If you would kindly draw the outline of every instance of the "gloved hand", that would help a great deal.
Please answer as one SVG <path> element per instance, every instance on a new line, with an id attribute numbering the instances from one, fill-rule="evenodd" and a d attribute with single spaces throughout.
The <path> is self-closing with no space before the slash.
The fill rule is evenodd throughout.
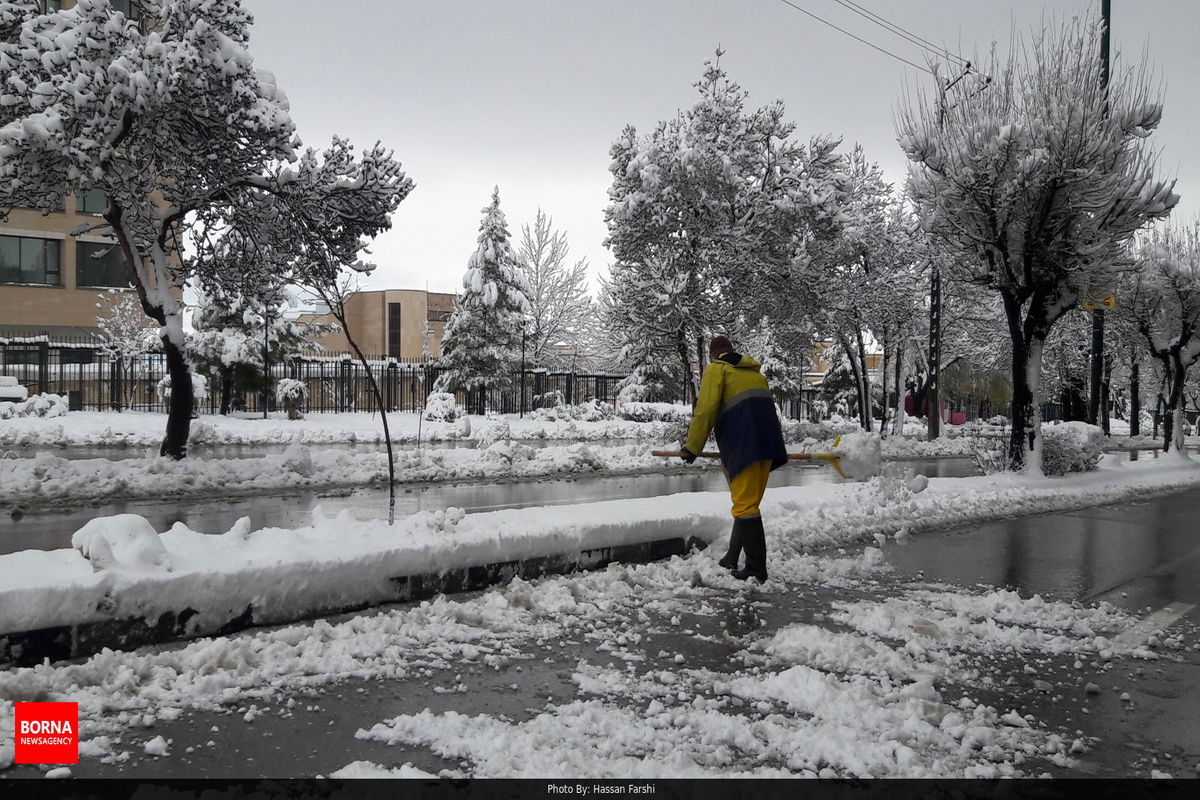
<path id="1" fill-rule="evenodd" d="M 691 465 L 696 460 L 697 456 L 696 454 L 691 452 L 687 447 L 682 447 L 680 456 L 683 461 Z"/>

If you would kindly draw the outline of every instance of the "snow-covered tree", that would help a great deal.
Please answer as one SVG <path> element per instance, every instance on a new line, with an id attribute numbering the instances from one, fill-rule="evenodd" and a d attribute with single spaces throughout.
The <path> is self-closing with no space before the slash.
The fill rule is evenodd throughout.
<path id="1" fill-rule="evenodd" d="M 97 333 L 93 335 L 97 342 L 97 349 L 117 362 L 123 378 L 121 395 L 116 399 L 117 411 L 129 406 L 136 388 L 140 357 L 154 349 L 157 337 L 155 329 L 146 318 L 135 295 L 119 289 L 110 289 L 98 295 Z"/>
<path id="2" fill-rule="evenodd" d="M 1012 345 L 1013 420 L 1010 459 L 1034 473 L 1040 472 L 1039 378 L 1045 342 L 1055 322 L 1093 288 L 1104 285 L 1123 266 L 1122 249 L 1145 223 L 1166 216 L 1177 202 L 1172 183 L 1154 177 L 1155 156 L 1145 141 L 1161 119 L 1162 105 L 1151 93 L 1145 68 L 1114 70 L 1107 92 L 1101 75 L 1100 28 L 1093 20 L 1078 18 L 1043 29 L 1029 45 L 1017 40 L 1005 64 L 993 56 L 983 65 L 990 83 L 958 82 L 952 95 L 941 86 L 935 93 L 912 98 L 898 114 L 899 140 L 910 161 L 909 191 L 936 246 L 950 253 L 945 278 L 984 285 L 999 295 Z"/>
<path id="3" fill-rule="evenodd" d="M 219 379 L 221 394 L 220 414 L 228 414 L 232 409 L 236 390 L 264 381 L 264 350 L 272 363 L 280 363 L 314 345 L 309 339 L 321 332 L 323 326 L 299 322 L 287 317 L 288 299 L 286 292 L 279 291 L 260 296 L 228 293 L 215 286 L 201 296 L 192 316 L 193 330 L 187 334 L 187 351 L 197 371 Z"/>
<path id="4" fill-rule="evenodd" d="M 565 232 L 554 229 L 552 219 L 539 208 L 533 226 L 523 225 L 520 245 L 517 250 L 517 261 L 527 289 L 530 308 L 527 330 L 527 361 L 539 366 L 558 365 L 555 348 L 562 344 L 577 350 L 581 342 L 583 329 L 589 316 L 595 312 L 588 292 L 587 259 L 569 262 L 569 248 Z"/>
<path id="5" fill-rule="evenodd" d="M 1184 432 L 1183 421 L 1184 399 L 1190 367 L 1200 358 L 1200 218 L 1186 225 L 1175 224 L 1152 232 L 1135 248 L 1137 273 L 1129 276 L 1118 309 L 1136 326 L 1151 354 L 1161 367 L 1165 385 L 1166 412 L 1163 430 L 1165 450 L 1176 449 L 1183 455 Z"/>
<path id="6" fill-rule="evenodd" d="M 433 392 L 477 391 L 481 395 L 487 388 L 510 389 L 514 382 L 514 373 L 519 370 L 522 329 L 530 310 L 525 283 L 512 249 L 505 216 L 500 208 L 499 190 L 496 186 L 490 204 L 484 208 L 477 248 L 470 258 L 463 279 L 463 291 L 457 298 L 443 337 L 442 347 L 444 371 L 435 382 Z M 472 404 L 482 413 L 478 399 Z"/>
<path id="7" fill-rule="evenodd" d="M 608 325 L 619 338 L 629 366 L 639 366 L 649 359 L 671 358 L 689 396 L 694 397 L 696 377 L 705 360 L 705 340 L 712 334 L 732 329 L 740 310 L 777 317 L 796 313 L 791 266 L 820 228 L 836 220 L 841 163 L 832 140 L 816 139 L 806 147 L 793 140 L 794 125 L 785 121 L 782 102 L 754 110 L 746 109 L 747 93 L 721 70 L 717 59 L 706 63 L 703 77 L 696 85 L 700 97 L 692 107 L 658 124 L 646 138 L 628 126 L 611 148 L 609 203 L 605 213 L 614 263 L 603 293 Z"/>
<path id="8" fill-rule="evenodd" d="M 388 151 L 378 145 L 356 157 L 348 143 L 337 139 L 323 154 L 300 150 L 287 101 L 270 74 L 256 69 L 248 49 L 251 18 L 239 0 L 160 0 L 148 4 L 138 25 L 103 0 L 81 0 L 71 8 L 42 15 L 40 3 L 0 3 L 0 207 L 19 205 L 52 211 L 67 193 L 103 192 L 109 198 L 102 224 L 122 251 L 144 312 L 162 330 L 162 344 L 173 385 L 162 454 L 185 457 L 192 406 L 190 372 L 186 358 L 181 295 L 196 263 L 180 249 L 189 227 L 217 231 L 235 222 L 257 240 L 311 261 L 314 248 L 322 261 L 339 271 L 355 263 L 367 239 L 390 226 L 390 215 L 412 186 Z"/>

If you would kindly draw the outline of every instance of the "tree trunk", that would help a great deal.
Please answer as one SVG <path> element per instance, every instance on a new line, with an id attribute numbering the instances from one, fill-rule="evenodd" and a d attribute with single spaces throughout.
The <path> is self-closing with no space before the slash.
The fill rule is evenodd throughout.
<path id="1" fill-rule="evenodd" d="M 684 402 L 691 402 L 694 407 L 698 395 L 691 370 L 685 331 L 680 330 L 677 336 L 677 351 L 680 358 L 681 367 L 683 371 L 682 376 L 685 394 Z"/>
<path id="2" fill-rule="evenodd" d="M 898 344 L 896 353 L 895 370 L 896 412 L 894 419 L 894 434 L 901 438 L 904 433 L 905 407 L 903 387 L 903 360 L 902 355 L 903 347 Z"/>
<path id="3" fill-rule="evenodd" d="M 865 428 L 865 418 L 863 410 L 863 403 L 862 380 L 860 373 L 859 363 L 850 345 L 849 341 L 844 335 L 839 333 L 838 336 L 839 342 L 844 352 L 852 374 L 855 385 L 858 408 L 857 410 L 860 421 L 860 425 Z"/>
<path id="4" fill-rule="evenodd" d="M 860 390 L 862 397 L 862 409 L 863 429 L 869 432 L 873 430 L 873 405 L 867 358 L 861 325 L 856 327 L 857 350 L 861 373 L 861 383 Z"/>
<path id="5" fill-rule="evenodd" d="M 882 398 L 881 409 L 881 439 L 886 438 L 887 432 L 888 413 L 890 406 L 888 399 L 888 381 L 889 349 L 885 341 L 882 348 L 881 377 Z"/>
<path id="6" fill-rule="evenodd" d="M 231 366 L 227 365 L 221 367 L 219 373 L 221 381 L 221 397 L 220 414 L 226 416 L 230 413 L 233 391 L 233 383 L 232 376 L 233 370 Z"/>
<path id="7" fill-rule="evenodd" d="M 1131 347 L 1130 352 L 1131 356 L 1130 383 L 1130 415 L 1129 424 L 1131 437 L 1140 436 L 1140 414 L 1141 410 L 1140 395 L 1140 366 L 1135 349 Z"/>
<path id="8" fill-rule="evenodd" d="M 1100 424 L 1106 436 L 1110 435 L 1110 399 L 1113 362 L 1111 351 L 1106 351 L 1103 361 L 1102 378 L 1100 389 Z"/>
<path id="9" fill-rule="evenodd" d="M 388 456 L 389 524 L 394 524 L 395 500 L 395 463 L 393 447 L 388 423 L 386 409 L 380 389 L 367 359 L 350 333 L 348 322 L 344 319 L 339 319 L 348 342 L 366 371 L 369 386 L 379 409 L 385 436 L 386 451 Z"/>
<path id="10" fill-rule="evenodd" d="M 1184 446 L 1183 415 L 1183 396 L 1186 377 L 1186 369 L 1182 364 L 1177 348 L 1172 348 L 1172 352 L 1162 359 L 1166 368 L 1169 363 L 1167 374 L 1170 387 L 1163 427 L 1164 445 L 1164 452 L 1170 452 L 1172 448 L 1182 451 Z"/>
<path id="11" fill-rule="evenodd" d="M 168 456 L 176 460 L 180 460 L 186 457 L 191 418 L 194 405 L 194 394 L 190 371 L 182 350 L 172 342 L 169 335 L 164 335 L 162 339 L 167 365 L 167 369 L 171 382 L 171 393 L 168 405 L 168 416 L 166 432 L 160 450 L 160 456 Z"/>
<path id="12" fill-rule="evenodd" d="M 1040 378 L 1044 339 L 1032 334 L 1026 334 L 1027 325 L 1023 325 L 1020 300 L 1012 295 L 1002 294 L 1011 343 L 1012 361 L 1012 427 L 1009 443 L 1009 461 L 1013 470 L 1023 470 L 1032 474 L 1041 474 L 1041 454 L 1040 409 L 1037 404 L 1037 390 Z"/>

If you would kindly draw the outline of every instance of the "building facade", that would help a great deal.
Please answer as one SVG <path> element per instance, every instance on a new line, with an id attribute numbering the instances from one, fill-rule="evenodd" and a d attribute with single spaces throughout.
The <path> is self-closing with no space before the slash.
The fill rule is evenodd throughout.
<path id="1" fill-rule="evenodd" d="M 96 332 L 97 305 L 100 295 L 111 288 L 131 288 L 130 271 L 113 238 L 88 234 L 71 235 L 72 231 L 101 221 L 99 215 L 107 205 L 102 193 L 91 193 L 81 197 L 66 196 L 62 209 L 47 215 L 32 209 L 12 209 L 0 226 L 0 337 L 28 336 L 45 333 L 77 337 Z"/>
<path id="2" fill-rule="evenodd" d="M 440 358 L 442 337 L 455 300 L 455 294 L 426 292 L 422 290 L 391 289 L 385 290 L 356 292 L 346 300 L 347 320 L 355 341 L 368 357 L 392 358 L 401 361 L 422 361 L 425 344 L 425 327 L 429 324 L 429 352 L 431 358 Z M 346 353 L 351 349 L 344 332 L 332 332 L 313 339 L 329 352 Z M 337 324 L 330 314 L 304 314 L 299 321 L 326 324 Z"/>
<path id="3" fill-rule="evenodd" d="M 131 284 L 129 269 L 113 238 L 86 234 L 72 236 L 70 232 L 98 223 L 107 203 L 102 192 L 89 192 L 80 197 L 66 196 L 61 208 L 47 215 L 36 209 L 14 208 L 0 222 L 0 339 L 46 334 L 77 339 L 96 332 L 97 304 L 100 294 L 111 288 L 129 288 Z M 111 0 L 112 7 L 130 19 L 141 19 L 141 9 L 137 0 Z M 52 12 L 73 7 L 76 0 L 41 0 L 42 12 Z"/>

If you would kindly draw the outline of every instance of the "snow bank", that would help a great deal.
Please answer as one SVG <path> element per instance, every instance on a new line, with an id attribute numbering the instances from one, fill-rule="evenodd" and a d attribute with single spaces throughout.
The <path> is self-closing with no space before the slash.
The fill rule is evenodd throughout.
<path id="1" fill-rule="evenodd" d="M 318 444 L 383 443 L 382 427 L 377 415 L 366 413 L 309 413 L 300 424 L 288 421 L 285 412 L 273 412 L 270 417 L 203 415 L 192 423 L 190 446 L 244 445 L 289 443 Z M 0 447 L 52 447 L 119 446 L 159 448 L 165 427 L 165 414 L 142 412 L 108 412 L 76 411 L 61 420 L 11 418 L 0 425 Z M 617 439 L 661 441 L 678 438 L 678 423 L 633 421 L 621 419 L 564 418 L 561 414 L 553 419 L 504 415 L 511 427 L 513 438 L 525 440 L 601 441 Z M 485 418 L 458 416 L 452 421 L 425 421 L 419 425 L 417 413 L 389 413 L 389 425 L 394 443 L 426 442 L 472 440 L 472 430 Z"/>
<path id="2" fill-rule="evenodd" d="M 304 445 L 292 444 L 284 453 L 252 458 L 170 460 L 156 457 L 121 459 L 64 459 L 43 451 L 31 459 L 0 459 L 0 503 L 27 505 L 126 498 L 204 496 L 259 493 L 287 489 L 387 485 L 387 453 L 355 451 L 323 452 L 316 456 Z M 513 479 L 594 473 L 627 474 L 664 469 L 664 460 L 650 455 L 644 445 L 602 446 L 582 443 L 537 449 L 502 439 L 482 448 L 402 450 L 396 453 L 396 477 L 401 483 Z M 501 437 L 504 431 L 485 427 L 481 433 Z"/>
<path id="3" fill-rule="evenodd" d="M 0 556 L 0 634 L 129 618 L 146 618 L 191 609 L 184 635 L 210 631 L 249 611 L 252 623 L 280 622 L 319 612 L 396 599 L 400 578 L 674 538 L 715 540 L 729 529 L 727 493 L 708 492 L 536 508 L 512 509 L 466 515 L 460 510 L 420 512 L 389 526 L 383 521 L 358 521 L 346 512 L 330 519 L 315 511 L 312 525 L 297 529 L 266 528 L 255 532 L 242 522 L 223 535 L 198 534 L 180 523 L 159 536 L 167 558 L 145 544 L 145 520 L 132 516 L 99 522 L 76 536 L 76 545 L 106 543 L 113 557 L 86 558 L 79 550 L 26 551 Z M 1001 517 L 1082 507 L 1160 493 L 1200 483 L 1200 465 L 1173 458 L 1159 463 L 1106 460 L 1099 471 L 1050 481 L 1015 475 L 933 479 L 925 487 L 884 475 L 862 484 L 839 484 L 769 489 L 763 504 L 772 561 L 794 560 L 798 552 L 886 535 L 974 523 Z M 148 557 L 154 567 L 170 563 L 171 571 L 127 569 L 127 563 L 142 564 Z"/>

